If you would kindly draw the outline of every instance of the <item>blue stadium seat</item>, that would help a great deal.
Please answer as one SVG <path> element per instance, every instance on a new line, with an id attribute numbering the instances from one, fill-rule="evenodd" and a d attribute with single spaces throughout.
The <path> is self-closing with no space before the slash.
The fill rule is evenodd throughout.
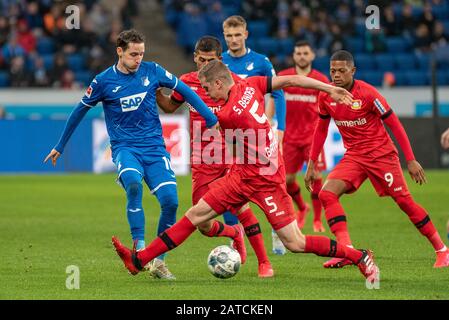
<path id="1" fill-rule="evenodd" d="M 74 71 L 81 71 L 84 67 L 84 57 L 80 54 L 72 54 L 67 57 L 67 61 L 69 68 L 73 70 Z"/>
<path id="2" fill-rule="evenodd" d="M 395 86 L 403 86 L 407 85 L 406 75 L 405 75 L 404 71 L 396 71 L 394 72 L 395 80 Z"/>
<path id="3" fill-rule="evenodd" d="M 259 50 L 258 43 L 256 38 L 253 38 L 249 37 L 246 41 L 246 47 L 251 49 L 257 52 L 259 52 Z"/>
<path id="4" fill-rule="evenodd" d="M 55 47 L 54 40 L 50 38 L 44 37 L 43 38 L 39 38 L 36 45 L 37 52 L 42 55 L 45 54 L 50 54 L 55 52 Z"/>
<path id="5" fill-rule="evenodd" d="M 401 37 L 388 37 L 390 38 L 386 38 L 387 51 L 391 53 L 400 53 L 405 52 L 409 49 L 409 45 L 407 40 Z"/>
<path id="6" fill-rule="evenodd" d="M 253 37 L 257 38 L 268 37 L 269 35 L 269 22 L 265 20 L 250 20 L 252 21 L 248 21 L 248 25 L 249 37 Z"/>
<path id="7" fill-rule="evenodd" d="M 356 37 L 351 37 L 353 38 L 349 38 L 345 39 L 345 44 L 348 50 L 349 51 L 353 53 L 353 54 L 360 53 L 364 52 L 364 41 L 362 38 Z"/>
<path id="8" fill-rule="evenodd" d="M 257 42 L 259 49 L 260 53 L 261 53 L 268 56 L 278 53 L 279 49 L 279 43 L 277 39 L 268 37 L 264 37 L 266 38 L 261 38 L 257 40 Z"/>
<path id="9" fill-rule="evenodd" d="M 362 71 L 360 72 L 356 72 L 355 78 L 358 79 L 362 80 L 374 86 L 381 86 L 383 81 L 384 72 L 380 71 L 372 71 L 364 72 L 366 71 Z"/>
<path id="10" fill-rule="evenodd" d="M 405 71 L 405 75 L 407 84 L 411 86 L 420 86 L 427 85 L 429 84 L 429 80 L 427 75 L 425 72 L 412 70 L 410 71 Z"/>
<path id="11" fill-rule="evenodd" d="M 449 35 L 449 18 L 446 20 L 442 21 L 442 23 L 444 27 L 444 33 L 447 35 Z"/>
<path id="12" fill-rule="evenodd" d="M 405 70 L 414 70 L 416 67 L 415 58 L 414 54 L 398 54 L 394 56 L 394 58 L 396 65 L 396 69 Z"/>
<path id="13" fill-rule="evenodd" d="M 439 86 L 444 86 L 449 84 L 449 72 L 445 70 L 438 70 L 436 74 L 436 79 L 438 87 Z M 430 85 L 432 82 L 432 76 L 430 72 L 427 73 L 428 77 L 428 81 Z"/>
<path id="14" fill-rule="evenodd" d="M 364 37 L 366 30 L 365 20 L 361 22 L 356 22 L 355 25 L 355 29 L 356 35 L 361 36 L 359 37 Z"/>
<path id="15" fill-rule="evenodd" d="M 294 49 L 294 45 L 295 43 L 293 38 L 284 38 L 286 39 L 282 39 L 278 40 L 279 45 L 281 53 L 288 55 L 291 55 Z"/>
<path id="16" fill-rule="evenodd" d="M 92 80 L 94 76 L 92 72 L 90 71 L 86 71 L 86 70 L 84 71 L 76 71 L 75 74 L 75 80 L 80 82 L 85 86 L 87 87 L 90 83 Z"/>
<path id="17" fill-rule="evenodd" d="M 356 67 L 360 70 L 364 71 L 375 70 L 376 68 L 375 59 L 374 61 L 374 56 L 369 54 L 356 54 L 354 55 L 355 63 Z"/>
<path id="18" fill-rule="evenodd" d="M 327 75 L 329 73 L 330 61 L 330 57 L 328 56 L 324 56 L 315 58 L 312 64 L 312 67 Z"/>
<path id="19" fill-rule="evenodd" d="M 1 71 L 0 72 L 0 87 L 5 87 L 9 86 L 9 76 L 7 72 Z"/>
<path id="20" fill-rule="evenodd" d="M 374 57 L 374 58 L 376 62 L 377 69 L 381 71 L 393 71 L 395 68 L 394 58 L 392 54 L 376 54 Z"/>
<path id="21" fill-rule="evenodd" d="M 54 54 L 46 54 L 41 56 L 42 60 L 43 58 L 44 65 L 47 70 L 51 70 L 53 68 L 54 58 Z"/>
<path id="22" fill-rule="evenodd" d="M 415 54 L 416 61 L 419 69 L 423 71 L 426 71 L 430 69 L 430 62 L 431 58 L 430 54 Z"/>

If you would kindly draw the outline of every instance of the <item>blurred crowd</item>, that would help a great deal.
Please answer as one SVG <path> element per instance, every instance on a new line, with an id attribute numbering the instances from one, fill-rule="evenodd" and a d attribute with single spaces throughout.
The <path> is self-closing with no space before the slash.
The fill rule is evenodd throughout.
<path id="1" fill-rule="evenodd" d="M 115 41 L 117 36 L 123 29 L 132 27 L 131 19 L 138 14 L 137 0 L 86 0 L 81 2 L 67 1 L 37 0 L 28 1 L 24 0 L 0 0 L 0 86 L 8 85 L 14 87 L 44 87 L 77 88 L 91 80 L 92 75 L 102 70 L 107 66 L 112 64 L 115 59 Z M 79 9 L 80 17 L 80 28 L 67 29 L 66 21 L 74 11 L 65 11 L 69 5 L 74 5 Z M 72 18 L 68 22 L 76 22 Z"/>
<path id="2" fill-rule="evenodd" d="M 446 51 L 449 41 L 449 0 L 410 0 L 400 1 L 372 0 L 281 0 L 277 1 L 265 0 L 202 0 L 198 1 L 178 0 L 161 0 L 166 11 L 166 20 L 178 31 L 178 43 L 186 48 L 186 54 L 192 51 L 192 41 L 188 41 L 190 30 L 186 35 L 186 30 L 193 29 L 196 38 L 206 33 L 221 36 L 221 21 L 231 14 L 240 14 L 248 21 L 265 21 L 269 27 L 267 36 L 280 40 L 284 39 L 301 40 L 308 40 L 315 48 L 318 56 L 327 56 L 340 48 L 353 49 L 348 43 L 355 44 L 355 54 L 361 52 L 371 54 L 387 52 L 387 38 L 401 38 L 407 41 L 406 48 L 411 48 L 416 52 L 428 53 L 443 47 Z M 365 12 L 368 5 L 377 5 L 380 13 L 380 29 L 367 30 L 365 23 L 368 16 Z M 288 64 L 292 61 L 282 61 L 289 56 L 280 57 L 264 52 L 273 58 L 275 64 Z M 262 54 L 265 48 L 259 48 Z"/>

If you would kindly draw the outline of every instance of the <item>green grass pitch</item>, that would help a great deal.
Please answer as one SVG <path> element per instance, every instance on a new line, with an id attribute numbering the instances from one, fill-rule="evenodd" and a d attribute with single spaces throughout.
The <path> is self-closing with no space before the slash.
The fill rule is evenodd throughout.
<path id="1" fill-rule="evenodd" d="M 373 249 L 381 272 L 380 289 L 367 290 L 363 277 L 354 266 L 338 270 L 327 270 L 321 267 L 326 258 L 309 255 L 288 253 L 285 257 L 272 255 L 270 229 L 262 212 L 257 208 L 256 212 L 261 223 L 267 249 L 275 271 L 275 278 L 260 280 L 257 276 L 257 262 L 248 242 L 248 261 L 234 278 L 223 280 L 214 278 L 207 270 L 206 259 L 211 249 L 218 245 L 230 243 L 225 238 L 211 239 L 196 233 L 182 245 L 169 253 L 166 259 L 170 269 L 178 278 L 173 282 L 150 279 L 145 272 L 133 277 L 127 273 L 112 247 L 110 240 L 112 235 L 117 235 L 126 243 L 131 243 L 125 211 L 125 193 L 114 183 L 115 175 L 80 175 L 28 176 L 0 176 L 0 251 L 2 256 L 0 266 L 0 299 L 185 299 L 189 300 L 214 299 L 449 299 L 449 269 L 432 269 L 435 257 L 431 247 L 389 198 L 378 198 L 368 181 L 356 194 L 343 197 L 342 203 L 347 212 L 350 233 L 356 246 Z M 428 184 L 424 186 L 413 184 L 407 174 L 407 181 L 416 200 L 428 210 L 436 227 L 446 241 L 446 222 L 449 217 L 449 172 L 428 170 Z M 154 237 L 159 211 L 157 201 L 146 188 L 144 203 L 147 226 L 147 241 Z M 179 206 L 178 218 L 189 208 L 191 189 L 190 177 L 178 177 Z M 72 264 L 80 268 L 80 290 L 66 289 L 66 268 Z M 311 213 L 304 231 L 311 234 Z M 303 191 L 307 201 L 309 196 Z"/>

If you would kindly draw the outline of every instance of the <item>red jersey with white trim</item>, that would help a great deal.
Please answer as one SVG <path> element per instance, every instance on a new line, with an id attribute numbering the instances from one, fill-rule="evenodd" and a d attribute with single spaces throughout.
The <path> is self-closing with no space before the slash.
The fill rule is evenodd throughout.
<path id="1" fill-rule="evenodd" d="M 331 116 L 334 120 L 342 136 L 344 145 L 347 150 L 346 155 L 362 156 L 367 155 L 375 158 L 393 152 L 398 152 L 383 124 L 382 119 L 387 117 L 392 111 L 385 99 L 374 87 L 363 81 L 359 80 L 354 80 L 353 88 L 349 91 L 353 94 L 353 102 L 352 106 L 336 103 L 327 93 L 321 92 L 319 96 L 319 116 L 323 118 Z"/>
<path id="2" fill-rule="evenodd" d="M 301 146 L 306 145 L 311 145 L 314 131 L 318 118 L 318 96 L 321 91 L 314 89 L 310 89 L 299 87 L 287 87 L 283 89 L 286 102 L 286 129 L 284 135 L 284 140 L 285 142 Z M 312 69 L 310 73 L 306 76 L 326 83 L 330 83 L 325 75 L 314 69 Z M 277 74 L 280 76 L 287 75 L 297 75 L 295 67 L 294 67 L 283 70 Z"/>
<path id="3" fill-rule="evenodd" d="M 191 105 L 187 103 L 190 111 L 190 139 L 192 154 L 192 164 L 196 164 L 203 163 L 203 161 L 200 157 L 204 148 L 212 143 L 211 135 L 204 134 L 206 130 L 210 130 L 206 127 L 206 123 L 204 119 Z M 221 110 L 222 106 L 225 101 L 215 101 L 208 96 L 206 91 L 202 87 L 198 75 L 198 71 L 183 74 L 179 79 L 183 81 L 187 85 L 200 97 L 214 114 L 216 114 Z M 184 97 L 174 90 L 170 97 L 175 101 L 181 103 L 185 102 Z M 221 150 L 222 164 L 225 160 L 224 157 L 226 145 L 223 139 L 217 143 L 222 143 Z M 201 150 L 193 150 L 193 139 L 199 143 L 195 145 L 200 146 Z M 232 73 L 233 78 L 235 82 L 240 81 L 241 78 Z M 215 154 L 211 150 L 211 157 Z M 216 148 L 211 148 L 212 150 L 219 150 Z M 194 128 L 199 131 L 194 132 Z"/>
<path id="4" fill-rule="evenodd" d="M 239 171 L 240 176 L 244 179 L 251 179 L 251 184 L 264 184 L 281 183 L 285 183 L 285 170 L 283 166 L 283 159 L 279 155 L 278 144 L 276 137 L 264 112 L 265 108 L 264 103 L 264 94 L 271 92 L 271 77 L 259 76 L 244 79 L 234 85 L 230 90 L 227 102 L 223 106 L 217 115 L 221 127 L 225 132 L 225 136 L 228 141 L 230 140 L 229 134 L 233 134 L 237 142 L 236 149 L 236 160 L 230 169 Z M 243 143 L 243 153 L 238 151 L 241 149 Z"/>

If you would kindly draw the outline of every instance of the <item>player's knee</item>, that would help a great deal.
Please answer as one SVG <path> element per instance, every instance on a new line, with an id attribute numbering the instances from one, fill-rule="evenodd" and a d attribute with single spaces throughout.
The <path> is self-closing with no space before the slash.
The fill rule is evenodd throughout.
<path id="1" fill-rule="evenodd" d="M 394 200 L 397 204 L 403 211 L 407 211 L 407 207 L 408 209 L 410 206 L 410 205 L 414 204 L 414 201 L 410 195 L 405 195 L 407 196 L 400 196 L 394 197 Z"/>
<path id="2" fill-rule="evenodd" d="M 318 193 L 318 197 L 324 207 L 326 207 L 336 202 L 338 202 L 338 196 L 334 193 L 326 190 L 322 190 Z"/>
<path id="3" fill-rule="evenodd" d="M 142 184 L 138 182 L 130 182 L 126 187 L 126 192 L 128 197 L 134 199 L 140 197 L 142 194 Z"/>

